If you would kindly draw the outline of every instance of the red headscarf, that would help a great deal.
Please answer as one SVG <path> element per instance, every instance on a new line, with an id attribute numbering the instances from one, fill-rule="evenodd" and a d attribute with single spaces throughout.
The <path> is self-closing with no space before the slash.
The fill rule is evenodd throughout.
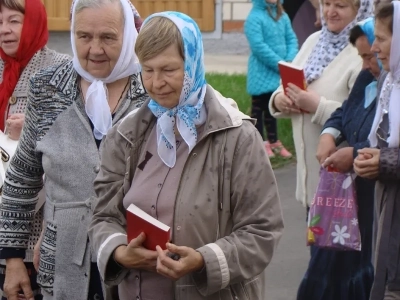
<path id="1" fill-rule="evenodd" d="M 19 46 L 15 57 L 11 57 L 5 54 L 3 50 L 0 47 L 0 54 L 1 58 L 4 62 L 3 80 L 0 86 L 0 129 L 4 132 L 5 117 L 7 104 L 16 86 L 22 71 L 26 66 L 37 51 L 43 48 L 47 43 L 49 35 L 47 24 L 47 16 L 45 8 L 41 0 L 25 0 L 25 11 L 23 27 L 22 29 Z"/>

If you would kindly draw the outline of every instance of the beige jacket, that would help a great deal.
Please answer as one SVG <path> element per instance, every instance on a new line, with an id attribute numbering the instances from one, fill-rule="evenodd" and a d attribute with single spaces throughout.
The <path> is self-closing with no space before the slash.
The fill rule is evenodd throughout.
<path id="1" fill-rule="evenodd" d="M 362 61 L 355 48 L 349 44 L 325 69 L 321 77 L 309 85 L 309 89 L 321 95 L 320 103 L 315 114 L 309 114 L 289 115 L 277 111 L 274 106 L 271 100 L 269 104 L 269 109 L 272 115 L 276 118 L 291 118 L 293 130 L 293 137 L 296 151 L 297 165 L 297 172 L 296 199 L 301 202 L 305 206 L 310 204 L 316 190 L 319 179 L 319 172 L 320 166 L 315 156 L 322 128 L 324 124 L 331 115 L 347 98 L 362 67 Z M 292 63 L 303 68 L 311 52 L 318 40 L 320 31 L 310 36 L 305 42 Z M 282 91 L 282 85 L 273 94 L 271 98 L 274 99 L 276 95 Z"/>
<path id="2" fill-rule="evenodd" d="M 183 277 L 175 283 L 175 300 L 229 300 L 238 299 L 257 300 L 266 299 L 260 294 L 265 284 L 263 274 L 272 257 L 283 230 L 283 223 L 277 187 L 274 175 L 260 136 L 249 118 L 216 97 L 221 97 L 208 86 L 204 103 L 208 113 L 205 129 L 187 160 L 182 174 L 174 210 L 173 240 L 175 244 L 195 248 L 203 255 L 206 266 L 202 272 Z M 98 196 L 98 201 L 90 228 L 89 235 L 97 252 L 98 267 L 106 284 L 113 285 L 121 283 L 130 270 L 122 269 L 113 273 L 107 266 L 114 251 L 119 245 L 127 245 L 125 211 L 122 204 L 124 196 L 129 190 L 138 161 L 142 161 L 144 154 L 141 148 L 157 121 L 145 103 L 136 113 L 124 119 L 119 126 L 114 127 L 107 135 L 102 154 L 101 170 L 95 182 L 95 189 Z"/>

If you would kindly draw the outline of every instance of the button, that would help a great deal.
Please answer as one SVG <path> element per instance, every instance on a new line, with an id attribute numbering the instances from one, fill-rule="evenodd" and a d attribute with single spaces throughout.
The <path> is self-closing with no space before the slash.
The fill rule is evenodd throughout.
<path id="1" fill-rule="evenodd" d="M 140 297 L 138 296 L 135 298 L 138 300 L 140 300 Z"/>
<path id="2" fill-rule="evenodd" d="M 135 277 L 136 280 L 139 280 L 139 276 L 137 274 Z"/>
<path id="3" fill-rule="evenodd" d="M 193 153 L 192 156 L 195 157 L 197 156 L 197 153 Z"/>
<path id="4" fill-rule="evenodd" d="M 95 173 L 99 173 L 100 169 L 100 166 L 95 166 L 93 169 Z"/>
<path id="5" fill-rule="evenodd" d="M 9 99 L 9 104 L 12 105 L 16 104 L 17 100 L 15 96 L 11 96 Z"/>
<path id="6" fill-rule="evenodd" d="M 158 188 L 162 188 L 163 184 L 159 183 L 158 186 Z"/>
<path id="7" fill-rule="evenodd" d="M 152 210 L 155 210 L 156 207 L 153 205 L 151 207 Z"/>
<path id="8" fill-rule="evenodd" d="M 358 135 L 357 134 L 357 132 L 354 132 L 354 136 Z"/>
<path id="9" fill-rule="evenodd" d="M 178 231 L 181 230 L 181 226 L 177 226 L 177 229 Z"/>

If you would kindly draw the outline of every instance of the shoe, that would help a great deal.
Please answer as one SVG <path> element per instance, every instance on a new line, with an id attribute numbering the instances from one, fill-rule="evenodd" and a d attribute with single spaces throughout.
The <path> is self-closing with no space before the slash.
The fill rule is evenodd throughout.
<path id="1" fill-rule="evenodd" d="M 292 155 L 282 144 L 279 140 L 278 141 L 272 144 L 269 144 L 271 149 L 273 153 L 278 155 L 284 158 L 288 159 L 292 157 Z"/>
<path id="2" fill-rule="evenodd" d="M 267 154 L 270 157 L 268 158 L 272 158 L 276 156 L 275 155 L 271 147 L 271 143 L 270 145 L 269 141 L 265 141 L 264 143 Z"/>

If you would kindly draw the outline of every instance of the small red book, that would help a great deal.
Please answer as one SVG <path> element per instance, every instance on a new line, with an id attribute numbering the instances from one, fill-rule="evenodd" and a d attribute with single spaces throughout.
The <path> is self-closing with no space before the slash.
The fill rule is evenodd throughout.
<path id="1" fill-rule="evenodd" d="M 127 230 L 128 242 L 129 242 L 143 232 L 146 236 L 146 239 L 143 245 L 146 249 L 153 250 L 155 251 L 158 244 L 162 249 L 166 250 L 166 245 L 170 240 L 170 227 L 151 216 L 133 204 L 128 207 L 126 214 L 127 224 Z"/>
<path id="2" fill-rule="evenodd" d="M 279 69 L 283 87 L 285 93 L 289 83 L 291 83 L 295 85 L 304 90 L 308 89 L 307 88 L 307 84 L 303 69 L 296 66 L 290 63 L 283 61 L 279 61 L 278 64 Z M 301 110 L 303 112 L 308 113 L 307 111 Z"/>

